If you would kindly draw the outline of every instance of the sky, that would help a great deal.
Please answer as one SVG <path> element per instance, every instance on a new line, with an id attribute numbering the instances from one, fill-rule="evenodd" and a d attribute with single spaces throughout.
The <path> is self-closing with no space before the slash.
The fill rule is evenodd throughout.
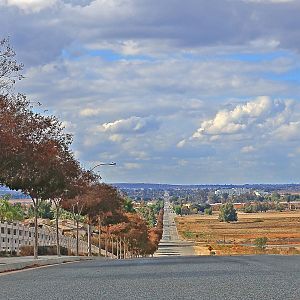
<path id="1" fill-rule="evenodd" d="M 67 131 L 74 134 L 73 152 L 85 168 L 91 168 L 101 162 L 117 162 L 116 167 L 104 166 L 98 169 L 105 182 L 132 182 L 194 184 L 221 183 L 300 183 L 300 0 L 294 0 L 59 0 L 0 0 L 0 39 L 9 36 L 19 61 L 24 63 L 24 79 L 15 88 L 25 94 L 33 101 L 42 102 L 42 109 L 56 115 L 63 123 Z"/>

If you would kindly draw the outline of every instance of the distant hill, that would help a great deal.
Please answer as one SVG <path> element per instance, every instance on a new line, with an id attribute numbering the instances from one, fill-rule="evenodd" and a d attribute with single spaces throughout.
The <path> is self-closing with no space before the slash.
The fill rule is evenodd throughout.
<path id="1" fill-rule="evenodd" d="M 119 189 L 124 190 L 139 190 L 143 189 L 148 190 L 155 190 L 159 191 L 166 190 L 180 190 L 203 189 L 214 189 L 212 190 L 220 189 L 243 188 L 251 189 L 262 190 L 269 192 L 276 191 L 284 191 L 291 192 L 295 191 L 300 192 L 300 184 L 246 184 L 241 185 L 229 184 L 209 184 L 189 185 L 169 184 L 147 183 L 112 183 L 112 185 Z M 4 186 L 0 186 L 0 197 L 7 194 L 11 195 L 11 199 L 25 199 L 30 197 L 26 195 L 19 191 L 10 190 L 10 189 Z"/>
<path id="2" fill-rule="evenodd" d="M 256 189 L 268 191 L 282 190 L 291 191 L 300 191 L 300 184 L 293 184 L 295 183 L 287 184 L 245 184 L 241 185 L 229 184 L 210 184 L 188 185 L 171 184 L 143 183 L 113 183 L 112 185 L 120 189 L 126 190 L 127 189 L 145 189 L 162 190 L 185 189 L 224 189 L 239 188 Z"/>

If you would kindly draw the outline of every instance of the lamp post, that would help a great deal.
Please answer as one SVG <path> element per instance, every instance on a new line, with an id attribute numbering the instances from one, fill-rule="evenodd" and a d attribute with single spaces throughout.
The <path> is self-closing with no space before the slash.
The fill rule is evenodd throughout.
<path id="1" fill-rule="evenodd" d="M 96 168 L 102 166 L 115 166 L 116 164 L 116 162 L 113 162 L 109 163 L 100 163 L 91 168 L 90 171 L 92 171 Z"/>
<path id="2" fill-rule="evenodd" d="M 98 254 L 100 257 L 101 253 L 101 218 L 99 213 L 98 224 L 98 244 L 99 252 Z M 98 167 L 103 166 L 116 166 L 116 162 L 113 162 L 109 163 L 101 163 L 97 164 L 90 169 L 89 171 L 91 172 Z M 88 222 L 88 255 L 91 256 L 91 235 L 90 237 L 91 232 L 90 228 L 90 224 Z M 101 180 L 101 177 L 100 178 Z"/>

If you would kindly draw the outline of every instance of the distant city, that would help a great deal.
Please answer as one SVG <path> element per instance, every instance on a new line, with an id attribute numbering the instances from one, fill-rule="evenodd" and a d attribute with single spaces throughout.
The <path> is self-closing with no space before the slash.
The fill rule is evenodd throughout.
<path id="1" fill-rule="evenodd" d="M 187 197 L 191 200 L 195 200 L 199 198 L 203 195 L 203 191 L 218 196 L 226 193 L 230 196 L 239 196 L 245 194 L 254 194 L 257 196 L 262 196 L 276 192 L 281 194 L 286 193 L 300 193 L 300 184 L 252 184 L 236 185 L 232 184 L 228 185 L 221 184 L 183 185 L 159 184 L 137 183 L 117 183 L 112 184 L 133 200 L 138 201 L 144 200 L 145 201 L 153 199 L 159 199 L 164 197 L 164 193 L 167 192 L 172 197 L 179 197 L 183 198 Z"/>
<path id="2" fill-rule="evenodd" d="M 136 201 L 140 201 L 142 200 L 147 201 L 153 199 L 161 199 L 164 197 L 164 193 L 167 192 L 172 197 L 189 197 L 190 199 L 197 198 L 202 191 L 213 193 L 218 196 L 222 196 L 224 193 L 230 196 L 237 196 L 249 193 L 255 193 L 257 196 L 275 192 L 284 193 L 300 193 L 300 184 L 246 184 L 242 185 L 226 184 L 218 184 L 210 185 L 212 184 L 186 185 L 159 184 L 141 183 L 114 183 L 113 185 L 124 194 Z M 10 190 L 6 187 L 0 186 L 0 196 L 6 195 L 10 195 L 10 198 L 15 199 L 23 199 L 30 198 L 19 191 Z"/>

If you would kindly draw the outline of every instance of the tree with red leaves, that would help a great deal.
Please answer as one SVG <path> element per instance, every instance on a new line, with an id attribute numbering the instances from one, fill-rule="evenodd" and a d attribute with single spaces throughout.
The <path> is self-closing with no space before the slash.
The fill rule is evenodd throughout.
<path id="1" fill-rule="evenodd" d="M 106 226 L 106 239 L 108 236 L 108 225 L 111 224 L 120 222 L 124 220 L 124 216 L 122 210 L 124 201 L 115 188 L 106 184 L 101 183 L 97 182 L 94 182 L 89 185 L 87 185 L 79 197 L 65 201 L 64 200 L 63 207 L 70 211 L 74 209 L 80 210 L 80 214 L 87 216 L 87 222 L 89 227 L 88 233 L 91 234 L 90 226 L 94 225 L 98 225 L 99 229 L 99 235 L 101 230 L 101 226 Z M 91 241 L 91 236 L 88 236 L 88 241 Z M 91 247 L 89 242 L 89 251 L 90 255 Z"/>
<path id="2" fill-rule="evenodd" d="M 12 189 L 21 190 L 32 198 L 35 215 L 35 248 L 34 253 L 37 258 L 37 243 L 38 239 L 37 232 L 37 212 L 40 201 L 48 199 L 52 196 L 54 192 L 60 191 L 65 188 L 65 168 L 66 157 L 71 157 L 69 146 L 72 140 L 70 135 L 64 133 L 60 122 L 53 116 L 43 116 L 32 111 L 30 103 L 24 97 L 20 95 L 16 97 L 8 96 L 0 96 L 0 103 L 1 126 L 0 137 L 0 183 L 4 184 Z"/>
<path id="3" fill-rule="evenodd" d="M 15 61 L 15 53 L 9 43 L 8 39 L 4 39 L 0 41 L 0 150 L 0 183 L 4 184 L 13 189 L 20 189 L 24 192 L 32 197 L 35 210 L 35 257 L 37 257 L 37 209 L 40 200 L 45 199 L 48 192 L 46 186 L 59 185 L 61 177 L 57 167 L 61 160 L 61 155 L 68 147 L 71 141 L 70 137 L 62 132 L 62 127 L 56 118 L 52 116 L 46 117 L 33 112 L 30 102 L 21 94 L 16 95 L 12 94 L 13 87 L 16 80 L 22 78 L 20 72 L 23 66 Z"/>

